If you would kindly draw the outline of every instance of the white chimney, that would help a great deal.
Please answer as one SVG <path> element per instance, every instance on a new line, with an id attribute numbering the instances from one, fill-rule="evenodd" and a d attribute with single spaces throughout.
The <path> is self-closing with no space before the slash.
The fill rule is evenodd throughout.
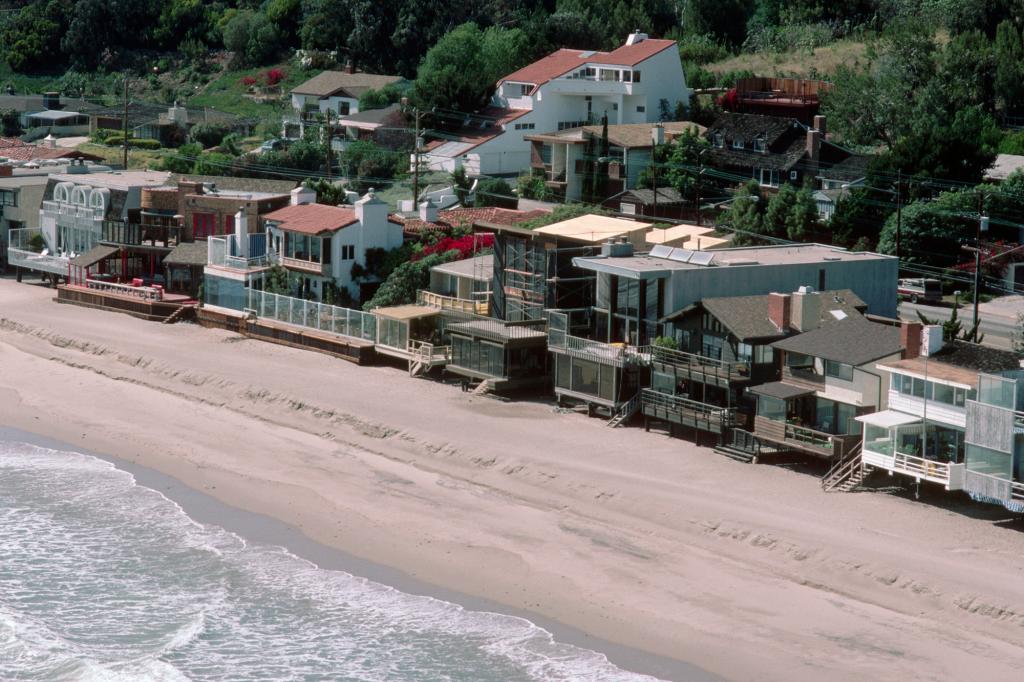
<path id="1" fill-rule="evenodd" d="M 932 356 L 942 350 L 944 344 L 943 335 L 943 329 L 941 325 L 927 325 L 922 328 L 922 333 L 921 356 Z"/>
<path id="2" fill-rule="evenodd" d="M 655 145 L 660 145 L 664 144 L 665 138 L 663 125 L 659 124 L 654 125 L 651 130 L 652 138 L 652 143 Z"/>
<path id="3" fill-rule="evenodd" d="M 382 227 L 386 224 L 388 217 L 388 205 L 384 202 L 376 198 L 373 187 L 371 188 L 364 197 L 355 203 L 355 210 L 356 216 L 363 228 L 372 227 Z"/>
<path id="4" fill-rule="evenodd" d="M 317 195 L 315 191 L 304 186 L 299 186 L 289 192 L 291 197 L 290 204 L 293 205 L 301 205 L 315 203 L 317 199 Z"/>
<path id="5" fill-rule="evenodd" d="M 238 257 L 249 258 L 249 243 L 248 234 L 247 215 L 243 209 L 239 209 L 234 216 L 235 231 L 234 235 L 236 244 L 237 253 Z"/>
<path id="6" fill-rule="evenodd" d="M 806 135 L 806 152 L 811 162 L 817 162 L 819 158 L 821 141 L 821 132 L 816 129 L 808 129 Z"/>
<path id="7" fill-rule="evenodd" d="M 428 197 L 428 199 L 420 203 L 418 208 L 419 216 L 421 221 L 433 223 L 437 221 L 438 217 L 438 208 Z"/>
<path id="8" fill-rule="evenodd" d="M 639 29 L 635 29 L 635 31 L 628 36 L 626 43 L 627 46 L 637 44 L 645 40 L 649 37 L 648 34 L 639 31 Z"/>

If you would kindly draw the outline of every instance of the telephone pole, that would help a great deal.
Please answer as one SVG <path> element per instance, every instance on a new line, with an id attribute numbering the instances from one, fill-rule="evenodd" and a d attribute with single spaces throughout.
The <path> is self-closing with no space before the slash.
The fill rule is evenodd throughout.
<path id="1" fill-rule="evenodd" d="M 129 81 L 126 73 L 124 83 L 123 114 L 123 167 L 126 172 L 128 168 L 128 133 L 129 129 L 128 122 L 128 108 L 129 86 Z"/>
<path id="2" fill-rule="evenodd" d="M 980 269 L 981 261 L 981 250 L 980 246 L 981 234 L 988 230 L 988 218 L 984 213 L 984 205 L 985 199 L 984 192 L 979 192 L 979 215 L 976 230 L 975 257 L 975 271 L 973 299 L 973 339 L 976 343 L 978 336 L 977 332 L 979 323 L 979 293 L 981 285 L 981 273 Z"/>
<path id="3" fill-rule="evenodd" d="M 331 110 L 328 106 L 325 113 L 326 115 L 326 124 L 325 128 L 326 136 L 326 175 L 328 182 L 331 182 L 332 174 L 332 141 L 331 118 Z"/>
<path id="4" fill-rule="evenodd" d="M 901 169 L 897 169 L 897 179 L 896 200 L 897 204 L 896 211 L 897 220 L 895 246 L 895 254 L 898 263 L 900 256 L 901 229 L 902 215 L 902 194 L 901 190 L 902 184 L 902 178 Z"/>
<path id="5" fill-rule="evenodd" d="M 418 208 L 419 183 L 420 169 L 420 160 L 419 158 L 421 146 L 420 141 L 420 135 L 421 113 L 417 106 L 413 108 L 414 121 L 414 172 L 413 195 L 414 208 Z"/>

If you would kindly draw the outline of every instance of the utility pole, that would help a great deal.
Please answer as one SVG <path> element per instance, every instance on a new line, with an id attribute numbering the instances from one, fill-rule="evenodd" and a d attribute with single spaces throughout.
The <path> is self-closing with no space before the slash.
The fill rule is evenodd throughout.
<path id="1" fill-rule="evenodd" d="M 897 213 L 896 240 L 895 241 L 895 254 L 898 263 L 900 256 L 901 228 L 901 216 L 902 200 L 901 189 L 902 185 L 901 174 L 901 169 L 897 169 L 897 187 L 896 191 Z"/>
<path id="2" fill-rule="evenodd" d="M 420 170 L 420 133 L 421 113 L 417 106 L 413 108 L 414 121 L 414 168 L 413 197 L 414 208 L 418 209 L 419 182 Z"/>
<path id="3" fill-rule="evenodd" d="M 332 173 L 332 142 L 331 119 L 331 109 L 328 107 L 325 112 L 326 116 L 326 125 L 325 129 L 326 135 L 326 176 L 329 183 L 331 181 Z"/>
<path id="4" fill-rule="evenodd" d="M 652 161 L 651 165 L 652 171 L 653 201 L 653 217 L 657 218 L 658 182 L 658 162 L 654 155 L 656 148 L 652 150 Z"/>
<path id="5" fill-rule="evenodd" d="M 126 73 L 124 83 L 123 119 L 123 167 L 126 172 L 128 168 L 128 133 L 129 129 L 128 122 L 128 108 L 129 86 L 129 81 Z"/>
<path id="6" fill-rule="evenodd" d="M 981 283 L 981 274 L 980 270 L 981 260 L 981 256 L 980 241 L 982 232 L 988 231 L 988 218 L 984 213 L 984 205 L 985 199 L 984 192 L 979 192 L 979 215 L 976 230 L 975 257 L 975 271 L 973 305 L 973 341 L 977 341 L 978 336 L 977 332 L 979 323 L 979 294 Z"/>

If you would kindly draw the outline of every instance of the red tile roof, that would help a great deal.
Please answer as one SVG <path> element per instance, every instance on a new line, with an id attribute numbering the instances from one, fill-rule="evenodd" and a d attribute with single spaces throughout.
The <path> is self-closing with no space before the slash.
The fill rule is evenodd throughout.
<path id="1" fill-rule="evenodd" d="M 633 45 L 624 45 L 610 52 L 595 52 L 563 48 L 501 79 L 498 84 L 507 81 L 529 83 L 539 86 L 554 78 L 587 64 L 596 63 L 613 65 L 634 66 L 668 48 L 676 45 L 675 41 L 658 39 L 646 39 Z"/>
<path id="2" fill-rule="evenodd" d="M 291 205 L 263 215 L 265 220 L 278 223 L 281 229 L 286 231 L 314 235 L 337 231 L 358 222 L 353 208 L 333 206 L 315 203 L 310 204 Z"/>
<path id="3" fill-rule="evenodd" d="M 422 221 L 417 217 L 403 217 L 399 215 L 392 216 L 396 222 L 402 223 L 404 232 L 411 235 L 429 231 L 449 232 L 454 226 L 470 225 L 476 222 L 487 222 L 505 225 L 512 225 L 524 222 L 547 214 L 547 211 L 540 209 L 525 211 L 495 207 L 460 207 L 439 211 L 438 220 L 433 222 Z"/>
<path id="4" fill-rule="evenodd" d="M 0 137 L 0 157 L 5 157 L 14 161 L 21 161 L 81 158 L 94 161 L 100 161 L 101 157 L 69 148 L 47 147 L 27 143 L 17 138 Z"/>
<path id="5" fill-rule="evenodd" d="M 511 109 L 489 106 L 472 116 L 469 124 L 445 133 L 443 138 L 433 139 L 425 145 L 424 150 L 429 152 L 448 142 L 456 142 L 471 143 L 473 147 L 461 148 L 455 155 L 460 156 L 470 150 L 502 134 L 504 130 L 500 127 L 531 112 L 527 109 Z M 492 123 L 491 127 L 481 127 L 481 123 Z"/>

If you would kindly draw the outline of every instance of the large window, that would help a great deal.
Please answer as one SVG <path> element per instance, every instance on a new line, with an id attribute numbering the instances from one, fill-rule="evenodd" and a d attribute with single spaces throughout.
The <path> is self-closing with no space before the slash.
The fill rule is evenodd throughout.
<path id="1" fill-rule="evenodd" d="M 1012 458 L 1010 454 L 971 444 L 966 444 L 966 467 L 973 471 L 1006 479 L 1012 479 Z"/>
<path id="2" fill-rule="evenodd" d="M 786 417 L 786 402 L 780 399 L 766 396 L 759 396 L 757 403 L 757 415 L 775 421 L 785 421 Z"/>
<path id="3" fill-rule="evenodd" d="M 247 306 L 247 292 L 243 281 L 206 275 L 204 279 L 204 290 L 205 302 L 211 305 L 242 311 Z"/>
<path id="4" fill-rule="evenodd" d="M 723 340 L 721 336 L 703 335 L 702 340 L 702 344 L 701 355 L 705 357 L 718 360 L 722 359 Z"/>
<path id="5" fill-rule="evenodd" d="M 969 389 L 931 381 L 926 381 L 922 378 L 912 377 L 908 375 L 892 374 L 890 384 L 892 390 L 908 396 L 963 408 L 966 401 L 975 399 L 977 392 L 973 389 Z"/>
<path id="6" fill-rule="evenodd" d="M 555 378 L 557 387 L 576 392 L 595 396 L 610 401 L 615 400 L 615 375 L 617 371 L 615 367 L 577 358 L 570 357 L 559 354 L 555 356 L 556 365 Z"/>
<path id="7" fill-rule="evenodd" d="M 9 206 L 13 207 L 17 206 L 17 198 L 18 194 L 17 191 L 11 190 L 0 190 L 0 206 Z"/>
<path id="8" fill-rule="evenodd" d="M 853 381 L 853 366 L 848 364 L 830 360 L 824 360 L 824 368 L 826 376 L 832 377 L 847 381 Z"/>
<path id="9" fill-rule="evenodd" d="M 985 404 L 1008 409 L 1015 409 L 1015 398 L 1016 384 L 1015 380 L 995 376 L 979 375 L 979 387 L 978 400 Z"/>

